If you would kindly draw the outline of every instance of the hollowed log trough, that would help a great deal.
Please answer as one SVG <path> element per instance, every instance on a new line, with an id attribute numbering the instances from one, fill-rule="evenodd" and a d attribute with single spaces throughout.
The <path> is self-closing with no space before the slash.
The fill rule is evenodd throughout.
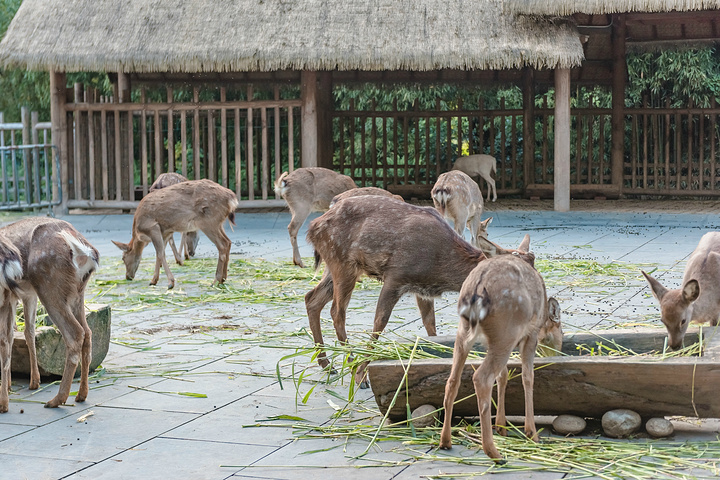
<path id="1" fill-rule="evenodd" d="M 619 408 L 631 409 L 643 416 L 687 416 L 703 418 L 720 418 L 720 334 L 715 335 L 716 328 L 705 327 L 702 333 L 705 346 L 700 356 L 665 358 L 661 355 L 599 356 L 579 355 L 577 346 L 582 345 L 593 347 L 598 343 L 609 345 L 611 341 L 639 353 L 662 351 L 666 335 L 664 329 L 605 330 L 594 333 L 565 333 L 563 351 L 567 356 L 535 357 L 534 406 L 536 415 L 574 414 L 579 416 L 600 418 L 607 411 Z M 380 360 L 369 363 L 368 371 L 373 393 L 382 413 L 386 414 L 398 387 L 402 386 L 396 402 L 388 414 L 393 421 L 406 418 L 406 398 L 411 410 L 425 404 L 442 407 L 445 385 L 451 369 L 452 358 L 415 359 L 409 367 L 406 393 L 403 364 L 396 360 Z M 466 398 L 455 405 L 454 414 L 458 416 L 478 416 L 478 409 L 471 377 L 483 360 L 468 360 L 463 371 L 458 399 Z M 508 382 L 506 398 L 507 415 L 525 415 L 520 359 L 511 358 L 507 366 L 517 375 Z M 453 347 L 455 336 L 438 336 L 426 340 Z M 698 341 L 698 330 L 692 330 L 685 336 L 685 346 Z M 434 350 L 429 343 L 421 343 L 425 351 Z M 483 343 L 477 343 L 473 349 L 484 352 Z M 444 355 L 435 349 L 436 355 Z"/>
<path id="2" fill-rule="evenodd" d="M 61 376 L 63 372 L 65 363 L 65 344 L 59 331 L 54 326 L 41 326 L 36 328 L 36 346 L 38 365 L 41 376 Z M 90 366 L 90 370 L 94 371 L 102 362 L 105 358 L 109 349 L 111 329 L 111 313 L 109 305 L 99 305 L 87 304 L 86 309 L 86 319 L 93 334 L 92 339 L 92 352 Z M 29 354 L 23 332 L 14 332 L 11 366 L 12 372 L 29 376 L 30 370 Z M 77 377 L 80 373 L 80 364 L 75 372 Z"/>

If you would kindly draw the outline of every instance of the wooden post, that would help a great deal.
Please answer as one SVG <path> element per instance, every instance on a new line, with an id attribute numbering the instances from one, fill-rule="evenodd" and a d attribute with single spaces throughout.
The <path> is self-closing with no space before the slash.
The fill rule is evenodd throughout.
<path id="1" fill-rule="evenodd" d="M 566 68 L 557 68 L 555 72 L 555 99 L 554 122 L 554 211 L 567 212 L 570 208 L 570 70 Z"/>
<path id="2" fill-rule="evenodd" d="M 318 76 L 317 72 L 311 71 L 301 71 L 301 100 L 302 104 L 301 109 L 301 161 L 302 167 L 313 167 L 318 166 L 318 114 L 317 110 L 318 92 Z"/>
<path id="3" fill-rule="evenodd" d="M 523 85 L 522 83 L 523 94 L 523 184 L 526 189 L 529 185 L 535 183 L 534 173 L 535 143 L 535 118 L 534 97 L 535 93 L 534 84 L 534 68 L 528 67 L 523 70 Z"/>
<path id="4" fill-rule="evenodd" d="M 52 138 L 53 144 L 57 147 L 57 151 L 59 156 L 60 172 L 58 172 L 56 163 L 53 158 L 51 161 L 52 177 L 52 197 L 53 201 L 61 200 L 61 204 L 56 209 L 55 214 L 67 214 L 68 210 L 67 205 L 68 178 L 67 131 L 67 124 L 65 108 L 66 102 L 66 74 L 62 72 L 50 71 L 51 118 L 52 130 Z M 60 182 L 61 189 L 57 188 Z M 61 196 L 61 191 L 65 194 Z"/>
<path id="5" fill-rule="evenodd" d="M 131 100 L 131 85 L 130 78 L 128 74 L 123 72 L 117 72 L 118 98 L 119 103 L 129 103 Z"/>
<path id="6" fill-rule="evenodd" d="M 332 76 L 331 72 L 321 72 L 319 75 L 319 88 L 317 94 L 317 118 L 318 124 L 317 137 L 318 159 L 318 166 L 333 169 L 333 135 L 332 112 L 334 107 L 332 91 L 333 89 Z"/>
<path id="7" fill-rule="evenodd" d="M 611 121 L 612 125 L 611 166 L 611 174 L 612 184 L 621 194 L 623 183 L 624 144 L 625 130 L 625 117 L 624 113 L 625 103 L 626 65 L 626 46 L 625 42 L 626 32 L 625 16 L 615 14 L 613 19 L 612 42 L 613 53 L 612 84 L 612 112 Z"/>

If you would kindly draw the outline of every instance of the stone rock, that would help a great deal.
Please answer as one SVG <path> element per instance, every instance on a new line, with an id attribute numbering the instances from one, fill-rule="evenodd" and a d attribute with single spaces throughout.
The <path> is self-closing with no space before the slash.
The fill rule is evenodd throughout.
<path id="1" fill-rule="evenodd" d="M 666 437 L 671 436 L 674 432 L 674 427 L 672 423 L 664 418 L 659 417 L 657 418 L 652 418 L 647 421 L 645 427 L 648 434 L 653 437 L 658 438 Z"/>
<path id="2" fill-rule="evenodd" d="M 572 415 L 560 415 L 553 421 L 552 425 L 555 432 L 562 435 L 577 434 L 581 433 L 586 428 L 587 424 L 583 418 Z"/>
<path id="3" fill-rule="evenodd" d="M 618 409 L 606 412 L 602 418 L 602 427 L 606 436 L 616 438 L 623 438 L 628 436 L 637 431 L 640 427 L 642 423 L 641 416 L 632 410 L 624 409 Z"/>
<path id="4" fill-rule="evenodd" d="M 59 331 L 54 326 L 41 326 L 36 328 L 36 335 L 35 340 L 39 371 L 42 376 L 55 375 L 59 376 L 63 373 L 65 362 L 65 344 Z M 95 370 L 105 358 L 109 349 L 111 329 L 111 311 L 109 305 L 95 305 L 87 304 L 86 309 L 86 319 L 92 332 L 92 350 L 90 366 L 91 371 Z M 23 333 L 15 332 L 11 364 L 13 372 L 26 374 L 30 372 L 28 352 Z M 80 365 L 78 365 L 75 375 L 80 375 Z"/>
<path id="5" fill-rule="evenodd" d="M 436 407 L 426 404 L 418 407 L 413 411 L 411 415 L 413 424 L 416 428 L 420 428 L 427 427 L 435 425 L 436 421 Z"/>

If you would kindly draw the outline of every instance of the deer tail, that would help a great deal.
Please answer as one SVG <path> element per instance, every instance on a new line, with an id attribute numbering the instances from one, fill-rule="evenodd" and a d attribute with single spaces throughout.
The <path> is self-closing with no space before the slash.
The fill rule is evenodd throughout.
<path id="1" fill-rule="evenodd" d="M 2 260 L 0 260 L 0 287 L 14 291 L 18 288 L 18 283 L 21 279 L 23 275 L 21 258 L 18 250 L 14 248 L 8 248 L 2 252 Z"/>
<path id="2" fill-rule="evenodd" d="M 280 197 L 284 198 L 284 190 L 286 186 L 285 178 L 288 176 L 288 172 L 283 172 L 276 180 L 274 184 L 274 190 L 277 198 L 281 198 Z"/>
<path id="3" fill-rule="evenodd" d="M 460 316 L 467 319 L 473 326 L 481 322 L 486 318 L 490 311 L 491 303 L 487 289 L 483 287 L 483 293 L 475 293 L 468 299 L 467 297 L 461 298 L 458 304 L 458 312 Z"/>
<path id="4" fill-rule="evenodd" d="M 322 259 L 320 255 L 317 251 L 318 250 L 314 250 L 314 260 L 315 258 L 314 265 L 314 270 L 317 271 L 322 261 Z"/>
<path id="5" fill-rule="evenodd" d="M 99 254 L 97 250 L 90 245 L 83 242 L 70 232 L 66 230 L 62 230 L 58 233 L 65 241 L 71 250 L 73 263 L 77 271 L 77 274 L 80 279 L 84 279 L 99 268 Z"/>

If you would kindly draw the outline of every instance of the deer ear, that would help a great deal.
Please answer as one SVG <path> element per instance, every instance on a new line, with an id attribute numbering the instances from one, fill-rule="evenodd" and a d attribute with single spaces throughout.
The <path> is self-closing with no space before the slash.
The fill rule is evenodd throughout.
<path id="1" fill-rule="evenodd" d="M 653 294 L 658 301 L 661 301 L 664 296 L 668 290 L 662 285 L 654 278 L 648 274 L 641 270 L 641 272 L 644 276 L 650 285 Z"/>
<path id="2" fill-rule="evenodd" d="M 127 252 L 129 249 L 128 244 L 123 243 L 112 240 L 113 244 L 115 244 L 118 248 L 124 252 Z"/>
<path id="3" fill-rule="evenodd" d="M 683 287 L 682 293 L 683 295 L 683 299 L 689 303 L 690 303 L 698 299 L 700 293 L 700 289 L 698 281 L 694 279 L 690 279 Z"/>
<path id="4" fill-rule="evenodd" d="M 488 258 L 500 255 L 510 253 L 498 245 L 494 243 L 483 237 L 477 237 L 477 244 L 479 248 Z"/>
<path id="5" fill-rule="evenodd" d="M 481 222 L 481 227 L 482 225 L 485 229 L 486 228 L 492 223 L 493 217 L 489 217 L 484 221 Z"/>
<path id="6" fill-rule="evenodd" d="M 530 238 L 529 234 L 526 234 L 517 249 L 519 251 L 523 253 L 527 253 L 529 251 L 530 245 Z"/>
<path id="7" fill-rule="evenodd" d="M 549 316 L 552 321 L 556 323 L 560 323 L 561 319 L 561 311 L 559 303 L 553 296 L 548 299 L 548 308 Z"/>

